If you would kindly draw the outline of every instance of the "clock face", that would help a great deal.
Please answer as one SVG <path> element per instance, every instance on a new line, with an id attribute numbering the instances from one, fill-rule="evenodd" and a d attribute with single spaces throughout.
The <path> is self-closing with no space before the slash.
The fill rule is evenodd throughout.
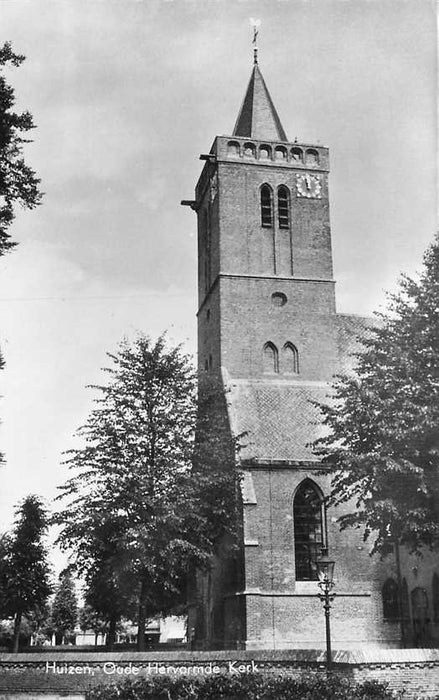
<path id="1" fill-rule="evenodd" d="M 296 184 L 297 194 L 299 197 L 314 198 L 321 198 L 322 185 L 321 180 L 319 175 L 305 173 L 303 174 L 296 174 Z"/>

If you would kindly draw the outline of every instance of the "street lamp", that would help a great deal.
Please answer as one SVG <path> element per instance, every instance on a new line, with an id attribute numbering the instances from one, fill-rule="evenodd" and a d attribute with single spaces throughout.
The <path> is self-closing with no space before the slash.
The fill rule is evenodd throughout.
<path id="1" fill-rule="evenodd" d="M 322 591 L 318 595 L 324 605 L 324 609 L 326 625 L 326 664 L 327 672 L 331 672 L 332 666 L 331 641 L 330 628 L 330 610 L 332 601 L 335 595 L 332 591 L 334 586 L 333 577 L 335 562 L 329 558 L 327 548 L 322 548 L 322 553 L 320 558 L 316 560 L 318 580 L 318 585 Z"/>

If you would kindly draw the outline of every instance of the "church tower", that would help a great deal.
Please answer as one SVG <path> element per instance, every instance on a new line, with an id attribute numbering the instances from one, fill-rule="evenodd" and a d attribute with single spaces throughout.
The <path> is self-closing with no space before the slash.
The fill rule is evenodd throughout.
<path id="1" fill-rule="evenodd" d="M 318 145 L 289 143 L 257 63 L 255 63 L 247 90 L 232 137 L 217 137 L 206 159 L 206 164 L 197 186 L 195 207 L 198 214 L 199 266 L 199 360 L 202 368 L 211 370 L 223 367 L 234 377 L 253 379 L 276 375 L 276 379 L 319 379 L 320 365 L 316 343 L 311 342 L 308 314 L 334 314 L 335 308 L 329 216 L 328 183 L 329 158 L 327 149 Z M 331 365 L 325 378 L 332 376 Z"/>
<path id="2" fill-rule="evenodd" d="M 232 135 L 216 137 L 209 153 L 199 157 L 206 162 L 196 187 L 195 200 L 181 202 L 196 210 L 198 222 L 198 344 L 199 370 L 221 378 L 227 399 L 227 419 L 232 435 L 246 434 L 238 457 L 242 474 L 242 546 L 239 565 L 242 576 L 231 576 L 224 546 L 207 579 L 201 583 L 191 610 L 189 624 L 195 645 L 207 647 L 247 648 L 324 647 L 324 625 L 316 578 L 316 560 L 324 546 L 336 560 L 337 601 L 333 611 L 333 639 L 339 647 L 395 642 L 399 636 L 398 623 L 385 625 L 379 614 L 382 581 L 389 575 L 385 564 L 372 565 L 359 531 L 340 533 L 336 520 L 341 513 L 326 512 L 325 501 L 330 484 L 310 446 L 320 433 L 318 403 L 326 401 L 332 376 L 348 367 L 357 337 L 367 332 L 368 319 L 336 314 L 328 191 L 329 153 L 323 145 L 288 139 L 256 60 Z"/>

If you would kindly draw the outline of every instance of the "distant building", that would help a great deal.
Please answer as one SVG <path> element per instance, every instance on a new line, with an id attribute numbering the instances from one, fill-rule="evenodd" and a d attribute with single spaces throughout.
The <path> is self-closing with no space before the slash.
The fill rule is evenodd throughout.
<path id="1" fill-rule="evenodd" d="M 181 616 L 169 616 L 165 618 L 157 618 L 148 623 L 145 629 L 147 644 L 152 647 L 162 644 L 173 645 L 179 646 L 185 644 L 187 640 L 186 635 L 186 618 Z M 106 641 L 106 634 L 100 634 L 96 635 L 92 630 L 80 631 L 78 630 L 75 636 L 77 646 L 92 645 L 105 645 Z M 124 632 L 117 634 L 116 644 L 137 644 L 137 625 L 126 625 Z"/>
<path id="2" fill-rule="evenodd" d="M 220 377 L 227 395 L 227 418 L 232 434 L 247 433 L 239 459 L 244 476 L 242 488 L 242 543 L 238 558 L 223 544 L 209 576 L 201 577 L 192 593 L 188 627 L 191 644 L 196 647 L 253 648 L 320 647 L 324 645 L 324 616 L 317 593 L 315 560 L 325 546 L 336 561 L 335 578 L 337 595 L 332 608 L 332 643 L 338 648 L 399 645 L 401 636 L 397 592 L 397 572 L 394 557 L 371 559 L 360 531 L 351 529 L 341 533 L 336 521 L 343 511 L 324 508 L 330 479 L 322 472 L 309 444 L 322 432 L 314 402 L 325 401 L 333 374 L 348 368 L 359 339 L 371 325 L 371 319 L 336 313 L 332 258 L 328 179 L 330 155 L 324 145 L 288 141 L 256 60 L 232 136 L 217 136 L 208 154 L 200 156 L 205 162 L 193 201 L 183 201 L 196 211 L 198 220 L 198 353 L 200 370 Z M 439 583 L 430 566 L 416 582 L 409 567 L 403 582 L 408 633 L 412 640 L 417 626 L 419 645 L 439 635 Z"/>

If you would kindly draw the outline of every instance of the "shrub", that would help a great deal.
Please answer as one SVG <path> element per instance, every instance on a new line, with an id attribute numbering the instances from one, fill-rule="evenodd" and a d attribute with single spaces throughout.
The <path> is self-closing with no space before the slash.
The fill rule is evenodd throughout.
<path id="1" fill-rule="evenodd" d="M 182 677 L 177 678 L 156 676 L 140 678 L 113 685 L 103 684 L 88 691 L 87 700 L 292 700 L 364 700 L 390 700 L 397 697 L 383 685 L 375 681 L 368 681 L 357 685 L 336 675 L 329 678 L 322 676 L 307 676 L 297 679 L 281 675 L 271 676 L 253 675 L 231 676 L 221 675 L 203 679 Z"/>

